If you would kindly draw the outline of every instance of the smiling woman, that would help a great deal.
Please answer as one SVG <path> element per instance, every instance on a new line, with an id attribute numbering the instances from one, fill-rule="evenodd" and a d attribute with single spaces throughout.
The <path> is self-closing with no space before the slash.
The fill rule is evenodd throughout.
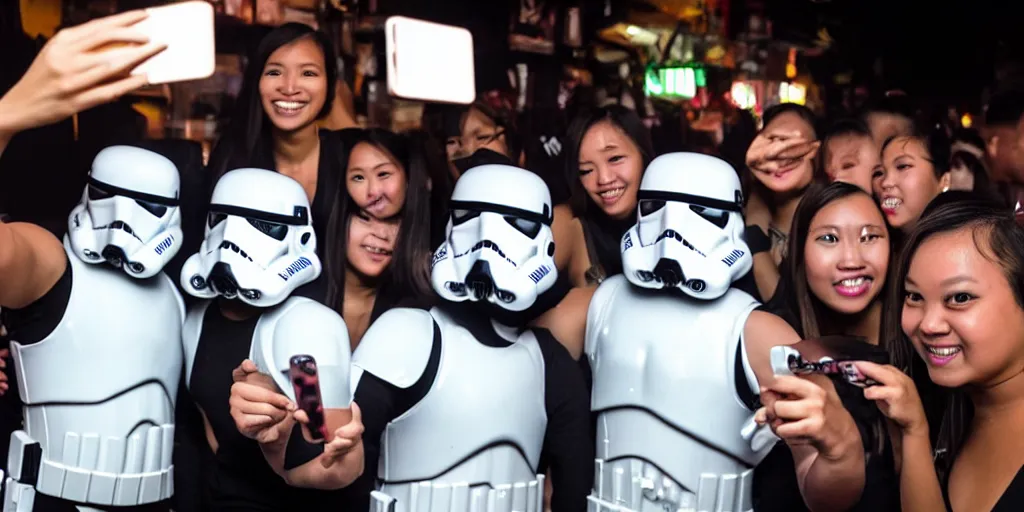
<path id="1" fill-rule="evenodd" d="M 337 200 L 343 174 L 340 164 L 338 138 L 319 133 L 316 122 L 329 114 L 334 98 L 336 74 L 336 57 L 331 43 L 325 34 L 300 23 L 287 23 L 272 30 L 260 41 L 246 68 L 235 111 L 211 156 L 208 170 L 215 185 L 220 176 L 232 169 L 251 167 L 275 170 L 296 180 L 301 184 L 312 202 L 314 226 L 322 247 L 327 246 L 333 237 L 325 231 L 332 205 Z"/>

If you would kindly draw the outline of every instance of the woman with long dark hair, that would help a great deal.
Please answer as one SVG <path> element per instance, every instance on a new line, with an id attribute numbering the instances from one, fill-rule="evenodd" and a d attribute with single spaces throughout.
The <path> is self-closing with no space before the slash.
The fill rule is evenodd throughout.
<path id="1" fill-rule="evenodd" d="M 332 44 L 324 33 L 300 23 L 288 23 L 272 29 L 260 42 L 246 67 L 234 114 L 212 153 L 208 167 L 214 185 L 223 174 L 232 169 L 251 167 L 275 170 L 297 180 L 311 198 L 315 230 L 322 244 L 333 237 L 325 230 L 329 214 L 341 188 L 343 169 L 339 168 L 340 157 L 336 139 L 320 136 L 316 122 L 330 114 L 335 92 L 336 57 Z"/>
<path id="2" fill-rule="evenodd" d="M 1011 213 L 981 197 L 940 202 L 920 219 L 905 241 L 893 283 L 884 334 L 892 359 L 892 366 L 857 362 L 860 371 L 881 384 L 863 391 L 891 421 L 900 456 L 898 466 L 903 510 L 980 510 L 1009 511 L 1024 508 L 1024 400 L 1024 229 L 1015 223 Z M 940 426 L 928 420 L 917 390 L 923 384 L 937 383 L 950 397 Z M 915 360 L 923 360 L 927 375 L 913 369 Z M 936 448 L 933 452 L 930 432 L 939 428 Z"/>
<path id="3" fill-rule="evenodd" d="M 414 137 L 395 134 L 385 130 L 370 129 L 353 136 L 351 149 L 345 157 L 345 188 L 331 210 L 327 228 L 334 236 L 325 248 L 326 303 L 341 313 L 349 328 L 353 350 L 375 317 L 400 303 L 423 303 L 434 296 L 429 279 L 433 217 L 431 198 L 436 192 L 429 188 L 431 183 L 420 142 Z"/>
<path id="4" fill-rule="evenodd" d="M 883 215 L 869 193 L 853 184 L 837 182 L 828 185 L 812 186 L 804 195 L 794 215 L 788 253 L 776 295 L 762 308 L 783 318 L 805 339 L 815 339 L 830 335 L 847 335 L 860 337 L 869 345 L 878 346 L 881 335 L 883 305 L 892 246 L 888 228 Z M 858 388 L 836 381 L 835 388 L 844 405 L 857 421 L 867 460 L 865 488 L 860 502 L 854 510 L 898 510 L 898 491 L 893 478 L 893 455 L 884 426 L 884 418 L 870 402 L 865 400 Z M 807 509 L 800 494 L 790 450 L 779 444 L 755 470 L 755 498 L 758 510 L 798 511 Z M 869 346 L 849 349 L 871 351 Z"/>

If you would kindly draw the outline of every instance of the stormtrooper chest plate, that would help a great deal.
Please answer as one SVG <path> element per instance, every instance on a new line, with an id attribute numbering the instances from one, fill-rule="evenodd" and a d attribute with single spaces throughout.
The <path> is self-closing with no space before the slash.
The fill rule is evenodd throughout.
<path id="1" fill-rule="evenodd" d="M 438 308 L 430 311 L 440 330 L 441 350 L 436 376 L 427 395 L 403 415 L 389 423 L 382 437 L 380 477 L 386 483 L 433 481 L 501 484 L 535 480 L 546 427 L 544 362 L 535 336 L 527 330 L 516 342 L 505 346 L 487 346 Z"/>
<path id="2" fill-rule="evenodd" d="M 592 307 L 588 324 L 588 352 L 594 375 L 592 409 L 600 414 L 597 457 L 606 461 L 633 458 L 653 462 L 665 473 L 685 487 L 697 488 L 701 473 L 734 474 L 754 466 L 765 454 L 753 451 L 740 432 L 753 414 L 738 398 L 736 388 L 737 353 L 746 320 L 757 304 L 750 296 L 734 289 L 717 301 L 698 301 L 667 293 L 644 290 L 632 286 L 620 275 L 605 282 L 595 299 L 605 302 Z"/>
<path id="3" fill-rule="evenodd" d="M 163 273 L 147 280 L 137 280 L 105 265 L 87 265 L 68 251 L 72 275 L 71 294 L 63 317 L 53 332 L 40 342 L 24 346 L 13 340 L 12 347 L 22 400 L 25 404 L 25 433 L 42 446 L 43 460 L 38 488 L 43 493 L 60 496 L 69 489 L 81 490 L 76 500 L 111 504 L 114 479 L 107 490 L 94 474 L 95 487 L 84 484 L 92 473 L 100 472 L 107 476 L 164 472 L 154 484 L 163 498 L 172 491 L 164 480 L 171 465 L 170 455 L 173 442 L 174 405 L 183 361 L 181 346 L 183 303 L 171 281 Z M 121 503 L 141 499 L 136 496 Z"/>

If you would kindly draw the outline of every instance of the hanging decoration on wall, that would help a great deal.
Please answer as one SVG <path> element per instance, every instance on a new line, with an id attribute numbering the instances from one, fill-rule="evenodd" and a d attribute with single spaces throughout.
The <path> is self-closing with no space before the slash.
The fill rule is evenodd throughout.
<path id="1" fill-rule="evenodd" d="M 555 30 L 557 9 L 553 2 L 546 0 L 519 0 L 517 8 L 513 14 L 510 29 L 509 43 L 512 50 L 550 55 L 554 53 L 555 39 Z"/>

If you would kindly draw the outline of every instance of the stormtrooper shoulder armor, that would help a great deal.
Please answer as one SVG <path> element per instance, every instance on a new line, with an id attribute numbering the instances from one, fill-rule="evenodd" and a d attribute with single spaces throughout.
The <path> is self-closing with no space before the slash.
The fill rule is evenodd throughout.
<path id="1" fill-rule="evenodd" d="M 625 286 L 629 286 L 629 282 L 626 277 L 620 274 L 605 279 L 595 292 L 588 307 L 585 337 L 585 352 L 588 356 L 593 356 L 593 352 L 596 346 L 596 341 L 601 329 L 601 325 L 618 292 Z"/>
<path id="2" fill-rule="evenodd" d="M 367 331 L 353 355 L 353 366 L 400 388 L 409 388 L 419 380 L 427 366 L 434 342 L 435 322 L 430 312 L 421 309 L 397 308 L 388 311 L 379 317 Z"/>
<path id="3" fill-rule="evenodd" d="M 291 363 L 294 356 L 311 356 L 315 362 L 318 374 L 323 408 L 348 408 L 352 398 L 349 375 L 351 352 L 347 326 L 337 312 L 315 301 L 302 297 L 291 297 L 280 306 L 263 314 L 259 321 L 251 348 L 251 358 L 261 372 L 271 376 L 289 399 L 296 400 L 295 393 L 290 376 Z"/>

